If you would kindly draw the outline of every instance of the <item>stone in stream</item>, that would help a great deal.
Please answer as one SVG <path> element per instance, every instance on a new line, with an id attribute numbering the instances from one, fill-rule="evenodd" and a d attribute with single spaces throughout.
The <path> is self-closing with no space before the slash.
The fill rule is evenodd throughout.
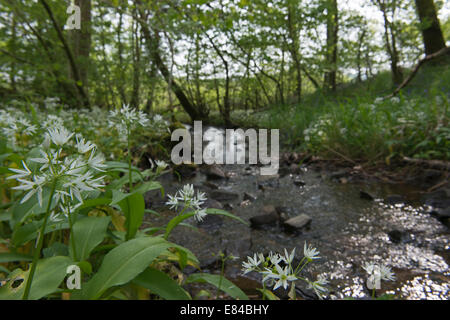
<path id="1" fill-rule="evenodd" d="M 260 215 L 255 216 L 251 218 L 250 219 L 251 227 L 255 229 L 258 229 L 266 225 L 274 225 L 279 221 L 279 217 L 277 212 L 274 206 L 270 205 L 263 207 L 262 212 L 264 212 Z"/>
<path id="2" fill-rule="evenodd" d="M 245 191 L 243 198 L 244 201 L 248 200 L 249 201 L 254 201 L 258 198 L 256 196 L 250 193 L 246 192 Z"/>
<path id="3" fill-rule="evenodd" d="M 226 201 L 230 201 L 235 200 L 239 198 L 239 195 L 236 193 L 228 191 L 222 190 L 214 190 L 210 192 L 211 199 L 212 198 L 222 202 Z"/>
<path id="4" fill-rule="evenodd" d="M 293 183 L 297 186 L 298 186 L 302 187 L 306 185 L 306 184 L 301 178 L 297 176 L 297 177 L 294 178 Z"/>
<path id="5" fill-rule="evenodd" d="M 445 208 L 447 209 L 438 208 L 429 213 L 438 220 L 448 228 L 450 228 L 450 207 Z"/>
<path id="6" fill-rule="evenodd" d="M 286 221 L 283 224 L 287 232 L 294 232 L 299 230 L 305 227 L 311 223 L 312 219 L 311 217 L 305 214 L 300 214 L 302 215 L 297 216 Z"/>
<path id="7" fill-rule="evenodd" d="M 209 208 L 222 209 L 225 207 L 219 201 L 212 199 L 207 199 L 204 205 L 202 206 L 205 208 Z"/>
<path id="8" fill-rule="evenodd" d="M 205 181 L 203 184 L 204 186 L 213 190 L 215 190 L 219 189 L 219 186 L 218 185 L 214 183 L 209 181 Z"/>
<path id="9" fill-rule="evenodd" d="M 405 198 L 404 200 L 403 196 L 394 194 L 395 195 L 388 195 L 386 198 L 386 203 L 391 205 L 400 204 L 405 202 Z"/>
<path id="10" fill-rule="evenodd" d="M 369 193 L 362 190 L 360 192 L 360 198 L 363 199 L 367 200 L 372 201 L 376 198 L 370 194 Z"/>
<path id="11" fill-rule="evenodd" d="M 222 169 L 217 166 L 213 165 L 214 166 L 209 166 L 205 173 L 207 177 L 207 179 L 214 180 L 218 180 L 227 178 L 227 177 L 225 173 Z"/>

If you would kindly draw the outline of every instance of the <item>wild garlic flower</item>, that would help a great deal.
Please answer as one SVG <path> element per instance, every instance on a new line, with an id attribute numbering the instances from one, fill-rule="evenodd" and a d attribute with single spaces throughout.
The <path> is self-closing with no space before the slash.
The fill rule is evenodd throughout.
<path id="1" fill-rule="evenodd" d="M 244 273 L 244 275 L 252 271 L 256 271 L 259 266 L 264 263 L 265 260 L 263 255 L 261 254 L 254 254 L 254 256 L 253 257 L 247 256 L 248 260 L 246 263 L 245 260 L 242 264 Z"/>
<path id="2" fill-rule="evenodd" d="M 325 286 L 329 283 L 323 275 L 319 275 L 316 281 L 312 282 L 308 280 L 307 279 L 308 285 L 308 289 L 312 289 L 319 298 L 319 299 L 323 299 L 325 293 L 328 291 L 326 287 Z"/>
<path id="3" fill-rule="evenodd" d="M 175 195 L 168 195 L 169 199 L 166 203 L 172 209 L 177 209 L 182 206 L 185 208 L 182 210 L 189 209 L 194 211 L 195 215 L 195 219 L 199 222 L 203 221 L 204 217 L 207 215 L 206 210 L 200 207 L 206 202 L 207 198 L 205 193 L 198 191 L 196 197 L 195 194 L 194 188 L 192 184 L 187 184 L 181 189 L 176 192 Z"/>
<path id="4" fill-rule="evenodd" d="M 260 253 L 256 254 L 252 257 L 247 257 L 247 261 L 242 262 L 242 270 L 244 275 L 250 272 L 259 272 L 262 276 L 262 282 L 269 287 L 273 286 L 273 290 L 283 287 L 286 290 L 291 281 L 295 286 L 295 282 L 299 280 L 307 282 L 319 297 L 322 298 L 322 294 L 326 291 L 325 285 L 328 283 L 324 278 L 320 276 L 317 281 L 313 282 L 301 276 L 301 272 L 307 264 L 316 259 L 319 252 L 315 248 L 305 245 L 306 259 L 301 260 L 296 267 L 293 264 L 295 256 L 295 247 L 290 253 L 284 248 L 284 255 L 276 253 L 270 252 L 267 257 Z"/>
<path id="5" fill-rule="evenodd" d="M 120 133 L 124 135 L 128 135 L 129 131 L 138 126 L 145 126 L 149 124 L 149 120 L 147 116 L 141 111 L 131 108 L 127 105 L 123 105 L 123 107 L 119 110 L 114 110 L 110 111 L 108 123 L 110 127 L 116 127 Z"/>
<path id="6" fill-rule="evenodd" d="M 103 177 L 95 176 L 105 167 L 103 156 L 95 153 L 97 148 L 88 142 L 87 142 L 80 136 L 77 137 L 78 146 L 75 152 L 70 153 L 73 150 L 71 138 L 75 135 L 62 127 L 49 129 L 47 133 L 42 147 L 39 151 L 41 157 L 31 158 L 27 160 L 38 164 L 37 169 L 31 170 L 25 161 L 22 162 L 23 169 L 12 168 L 9 170 L 15 174 L 8 177 L 8 179 L 15 179 L 20 184 L 12 188 L 15 190 L 21 190 L 26 192 L 21 201 L 23 203 L 30 199 L 35 194 L 41 207 L 43 204 L 43 194 L 46 188 L 54 190 L 53 195 L 54 204 L 61 203 L 67 205 L 73 203 L 82 203 L 85 197 L 87 192 L 93 191 L 103 187 Z M 92 152 L 87 160 L 88 149 Z M 83 147 L 79 146 L 82 141 Z"/>
<path id="7" fill-rule="evenodd" d="M 389 267 L 384 264 L 378 264 L 371 262 L 367 262 L 363 265 L 363 269 L 367 272 L 368 276 L 368 285 L 369 289 L 379 289 L 381 281 L 395 281 L 395 276 L 390 267 Z"/>
<path id="8" fill-rule="evenodd" d="M 320 252 L 316 250 L 318 249 L 311 247 L 313 246 L 307 246 L 306 242 L 305 241 L 304 248 L 304 256 L 307 260 L 311 262 L 312 261 L 316 259 L 318 259 L 321 257 L 317 256 L 321 253 Z"/>
<path id="9" fill-rule="evenodd" d="M 288 286 L 288 282 L 297 280 L 297 278 L 293 273 L 292 269 L 288 266 L 287 265 L 284 269 L 277 264 L 276 266 L 275 264 L 275 270 L 271 269 L 273 270 L 267 268 L 265 272 L 265 276 L 263 281 L 271 280 L 276 281 L 274 285 L 273 290 L 275 290 L 282 286 L 286 290 Z"/>

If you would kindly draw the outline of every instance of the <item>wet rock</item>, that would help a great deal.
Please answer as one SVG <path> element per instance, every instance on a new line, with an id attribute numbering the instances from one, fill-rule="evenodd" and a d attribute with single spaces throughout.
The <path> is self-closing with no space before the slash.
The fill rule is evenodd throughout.
<path id="1" fill-rule="evenodd" d="M 338 180 L 345 177 L 348 173 L 347 170 L 340 170 L 329 174 L 329 178 L 331 179 L 335 179 Z"/>
<path id="2" fill-rule="evenodd" d="M 438 208 L 429 213 L 441 222 L 449 228 L 450 228 L 450 207 L 445 208 L 447 209 Z"/>
<path id="3" fill-rule="evenodd" d="M 230 211 L 234 209 L 234 206 L 232 204 L 228 204 L 228 203 L 224 205 L 224 209 Z"/>
<path id="4" fill-rule="evenodd" d="M 253 173 L 252 168 L 250 167 L 246 167 L 243 171 L 243 175 L 248 176 L 248 175 L 252 175 Z"/>
<path id="5" fill-rule="evenodd" d="M 270 225 L 274 225 L 278 222 L 279 218 L 279 216 L 274 206 L 270 205 L 269 206 L 265 206 L 262 210 L 263 214 L 255 216 L 251 218 L 250 219 L 251 227 L 257 229 L 263 227 L 261 226 Z"/>
<path id="6" fill-rule="evenodd" d="M 403 232 L 402 232 L 398 230 L 393 230 L 387 233 L 391 242 L 397 244 L 401 243 L 404 236 Z"/>
<path id="7" fill-rule="evenodd" d="M 224 208 L 223 204 L 216 200 L 212 199 L 207 199 L 207 200 L 203 206 L 205 208 L 209 208 L 222 209 Z"/>
<path id="8" fill-rule="evenodd" d="M 306 182 L 304 181 L 299 177 L 295 177 L 293 181 L 294 185 L 302 187 L 306 185 Z"/>
<path id="9" fill-rule="evenodd" d="M 228 191 L 222 190 L 213 190 L 210 194 L 211 198 L 212 198 L 219 201 L 230 201 L 235 200 L 239 198 L 239 195 L 236 193 Z"/>
<path id="10" fill-rule="evenodd" d="M 207 177 L 207 179 L 212 180 L 218 180 L 227 178 L 226 174 L 225 173 L 222 169 L 217 166 L 213 165 L 214 166 L 209 166 L 205 173 Z"/>
<path id="11" fill-rule="evenodd" d="M 254 201 L 258 198 L 256 196 L 250 193 L 246 192 L 245 191 L 243 198 L 244 201 Z"/>
<path id="12" fill-rule="evenodd" d="M 255 229 L 258 229 L 266 225 L 275 225 L 278 221 L 278 216 L 275 212 L 275 214 L 266 214 L 260 215 L 250 218 L 251 227 Z"/>
<path id="13" fill-rule="evenodd" d="M 403 203 L 405 202 L 405 200 L 403 196 L 394 194 L 395 195 L 388 195 L 386 198 L 386 203 L 392 205 Z"/>
<path id="14" fill-rule="evenodd" d="M 273 176 L 259 176 L 258 181 L 258 189 L 264 191 L 268 189 L 278 188 L 279 186 L 279 175 L 275 175 Z"/>
<path id="15" fill-rule="evenodd" d="M 436 208 L 446 208 L 450 207 L 450 189 L 444 188 L 439 190 L 438 190 L 424 196 L 425 205 L 426 204 Z"/>
<path id="16" fill-rule="evenodd" d="M 211 232 L 214 231 L 219 230 L 223 224 L 223 219 L 221 216 L 217 215 L 206 215 L 208 216 L 204 217 L 203 221 L 197 223 L 197 225 L 201 228 Z"/>
<path id="17" fill-rule="evenodd" d="M 305 214 L 302 214 L 298 216 L 290 219 L 284 222 L 283 224 L 286 230 L 291 232 L 300 230 L 301 229 L 307 226 L 311 223 L 312 219 L 311 217 Z"/>
<path id="18" fill-rule="evenodd" d="M 181 176 L 182 179 L 187 179 L 192 177 L 196 175 L 197 167 L 194 165 L 180 164 L 182 165 L 175 166 L 173 170 L 175 176 L 178 177 L 178 175 Z"/>
<path id="19" fill-rule="evenodd" d="M 360 192 L 360 198 L 363 199 L 367 200 L 372 201 L 376 198 L 375 197 L 369 193 L 362 190 Z"/>
<path id="20" fill-rule="evenodd" d="M 204 184 L 204 186 L 213 190 L 215 190 L 219 189 L 219 186 L 218 185 L 214 183 L 209 181 L 206 181 L 202 184 Z"/>
<path id="21" fill-rule="evenodd" d="M 285 207 L 276 207 L 276 210 L 278 214 L 280 221 L 284 222 L 285 221 L 289 219 L 289 208 Z"/>
<path id="22" fill-rule="evenodd" d="M 415 237 L 414 234 L 410 231 L 403 231 L 395 229 L 387 233 L 389 238 L 391 242 L 396 244 L 403 243 L 409 243 L 414 242 Z"/>

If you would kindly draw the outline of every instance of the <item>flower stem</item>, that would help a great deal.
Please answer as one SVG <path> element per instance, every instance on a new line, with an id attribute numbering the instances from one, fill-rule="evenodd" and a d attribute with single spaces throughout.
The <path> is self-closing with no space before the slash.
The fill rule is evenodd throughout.
<path id="1" fill-rule="evenodd" d="M 132 169 L 131 158 L 131 129 L 129 125 L 128 127 L 127 134 L 128 152 L 128 156 L 129 182 L 129 193 L 131 193 L 132 185 L 132 174 L 131 167 Z"/>
<path id="2" fill-rule="evenodd" d="M 35 249 L 31 268 L 27 280 L 24 292 L 22 299 L 27 301 L 29 296 L 31 286 L 36 269 L 38 260 L 39 260 L 40 254 L 43 244 L 45 234 L 45 230 L 48 219 L 50 215 L 50 211 L 52 200 L 55 190 L 56 186 L 56 182 L 54 182 L 52 188 L 48 202 L 48 204 L 44 218 L 44 220 L 38 236 L 39 236 L 37 248 Z"/>

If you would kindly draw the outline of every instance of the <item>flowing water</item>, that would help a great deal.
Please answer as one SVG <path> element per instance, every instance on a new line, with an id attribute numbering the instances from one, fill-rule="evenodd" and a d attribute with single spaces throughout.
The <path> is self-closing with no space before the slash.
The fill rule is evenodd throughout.
<path id="1" fill-rule="evenodd" d="M 294 234 L 286 232 L 281 223 L 277 222 L 259 229 L 254 229 L 237 221 L 225 217 L 209 216 L 201 223 L 189 220 L 196 230 L 181 225 L 172 233 L 171 240 L 192 250 L 199 258 L 203 270 L 215 273 L 219 272 L 221 265 L 218 253 L 232 254 L 240 259 L 225 262 L 225 276 L 250 294 L 256 293 L 252 289 L 260 285 L 260 275 L 252 273 L 242 276 L 241 262 L 258 251 L 266 254 L 271 251 L 283 253 L 285 248 L 289 251 L 296 247 L 297 257 L 302 257 L 304 242 L 311 244 L 319 250 L 321 259 L 309 265 L 305 275 L 313 280 L 321 273 L 329 279 L 330 298 L 368 298 L 371 293 L 365 285 L 367 277 L 361 266 L 366 262 L 383 262 L 392 267 L 397 279 L 393 282 L 382 282 L 379 293 L 390 293 L 401 299 L 449 299 L 450 275 L 449 267 L 450 235 L 447 227 L 428 213 L 430 209 L 421 203 L 419 190 L 406 186 L 395 186 L 379 184 L 339 183 L 326 178 L 319 172 L 303 167 L 300 173 L 274 177 L 258 176 L 258 166 L 238 165 L 228 165 L 221 168 L 228 174 L 229 178 L 210 182 L 199 169 L 193 177 L 180 180 L 174 175 L 168 174 L 162 177 L 162 183 L 167 193 L 172 194 L 183 185 L 189 183 L 210 195 L 215 188 L 236 193 L 239 198 L 222 202 L 228 211 L 247 221 L 252 217 L 262 214 L 262 207 L 269 205 L 282 208 L 290 218 L 305 213 L 313 219 L 309 226 Z M 164 225 L 175 213 L 165 210 L 160 217 L 152 216 L 148 221 L 153 225 Z M 154 208 L 163 209 L 164 199 L 158 198 L 156 193 L 150 193 L 148 203 Z M 401 194 L 405 200 L 400 203 L 390 204 L 383 200 L 391 194 Z M 375 197 L 374 201 L 361 199 L 360 190 L 365 190 Z M 304 286 L 299 286 L 302 298 L 314 297 Z M 244 193 L 248 193 L 256 198 L 244 201 Z M 303 186 L 295 185 L 294 180 L 302 179 Z M 218 202 L 209 202 L 214 206 Z"/>

